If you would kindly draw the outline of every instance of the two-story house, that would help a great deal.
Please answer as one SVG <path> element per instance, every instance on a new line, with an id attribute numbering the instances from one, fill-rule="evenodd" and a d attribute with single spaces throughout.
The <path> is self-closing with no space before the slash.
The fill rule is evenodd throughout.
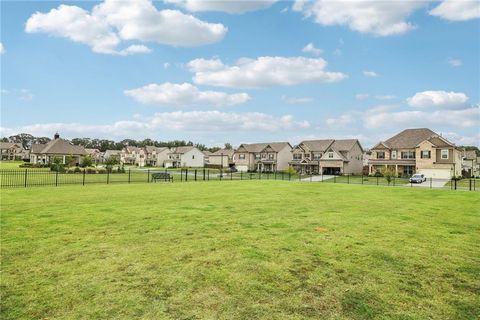
<path id="1" fill-rule="evenodd" d="M 204 167 L 204 153 L 197 148 L 193 146 L 182 146 L 180 147 L 171 148 L 169 153 L 167 154 L 167 158 L 164 162 L 164 166 L 167 168 L 171 167 L 175 168 L 184 167 Z"/>
<path id="2" fill-rule="evenodd" d="M 328 139 L 324 140 L 311 140 L 303 141 L 294 147 L 292 151 L 292 160 L 289 164 L 298 172 L 304 174 L 322 174 L 331 175 L 344 174 L 357 175 L 362 174 L 363 166 L 363 149 L 360 143 L 357 139 L 347 139 L 341 140 Z"/>
<path id="3" fill-rule="evenodd" d="M 127 146 L 122 149 L 122 150 L 120 154 L 120 164 L 135 165 L 141 167 L 145 166 L 146 162 L 146 151 L 144 148 L 132 146 Z"/>
<path id="4" fill-rule="evenodd" d="M 25 150 L 23 147 L 20 143 L 16 143 L 0 142 L 0 150 L 1 160 L 22 160 L 24 157 L 26 153 L 25 154 Z"/>
<path id="5" fill-rule="evenodd" d="M 240 171 L 249 171 L 272 172 L 287 169 L 292 158 L 291 150 L 292 146 L 287 142 L 274 142 L 272 143 L 242 144 L 234 151 L 233 159 L 236 169 Z"/>
<path id="6" fill-rule="evenodd" d="M 476 154 L 475 150 L 469 150 L 463 152 L 462 163 L 462 175 L 469 178 L 474 177 L 480 176 L 478 159 L 479 159 Z"/>
<path id="7" fill-rule="evenodd" d="M 170 149 L 166 147 L 146 146 L 144 147 L 146 159 L 145 160 L 145 164 L 148 166 L 164 166 L 164 161 L 168 159 L 168 154 L 170 151 Z"/>
<path id="8" fill-rule="evenodd" d="M 462 153 L 455 145 L 431 130 L 427 128 L 421 128 L 417 129 L 407 129 L 385 141 L 380 142 L 372 148 L 372 157 L 369 162 L 369 173 L 374 174 L 383 170 L 383 168 L 390 168 L 396 172 L 399 176 L 410 176 L 415 173 L 420 173 L 429 178 L 448 179 L 452 177 L 461 175 L 462 165 Z"/>

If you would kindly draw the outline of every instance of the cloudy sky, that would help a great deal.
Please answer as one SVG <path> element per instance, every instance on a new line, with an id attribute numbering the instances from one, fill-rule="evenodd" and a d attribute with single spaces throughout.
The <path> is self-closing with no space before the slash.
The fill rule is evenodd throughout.
<path id="1" fill-rule="evenodd" d="M 56 130 L 64 137 L 133 138 L 149 138 L 161 140 L 184 139 L 211 145 L 233 143 L 287 140 L 295 144 L 303 139 L 357 137 L 366 148 L 408 127 L 428 127 L 459 144 L 480 144 L 480 5 L 478 1 L 372 1 L 324 0 L 287 2 L 274 0 L 254 1 L 137 0 L 133 1 L 106 0 L 101 2 L 83 1 L 1 1 L 1 136 L 24 132 L 51 137 Z"/>

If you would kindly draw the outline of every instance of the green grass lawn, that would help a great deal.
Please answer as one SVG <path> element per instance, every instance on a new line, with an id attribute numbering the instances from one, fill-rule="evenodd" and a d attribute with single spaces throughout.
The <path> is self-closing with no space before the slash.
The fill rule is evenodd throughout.
<path id="1" fill-rule="evenodd" d="M 480 315 L 480 218 L 479 214 L 480 200 L 479 193 L 409 188 L 391 188 L 342 184 L 296 183 L 276 181 L 228 182 L 73 186 L 1 190 L 1 319 L 409 319 L 477 319 Z"/>
<path id="2" fill-rule="evenodd" d="M 1 160 L 0 163 L 0 169 L 22 169 L 18 167 L 25 162 L 21 161 L 13 161 Z"/>

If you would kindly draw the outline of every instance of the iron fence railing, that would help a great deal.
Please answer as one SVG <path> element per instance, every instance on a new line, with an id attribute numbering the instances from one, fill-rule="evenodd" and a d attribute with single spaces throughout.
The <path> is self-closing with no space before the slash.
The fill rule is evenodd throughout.
<path id="1" fill-rule="evenodd" d="M 47 169 L 0 169 L 0 188 L 15 188 L 41 186 L 54 186 L 78 184 L 83 185 L 93 184 L 144 183 L 152 183 L 161 181 L 186 182 L 202 181 L 265 180 L 275 180 L 309 182 L 355 184 L 398 187 L 396 186 L 438 189 L 480 191 L 480 179 L 438 179 L 428 178 L 420 183 L 413 183 L 406 178 L 362 176 L 349 176 L 317 175 L 299 174 L 280 171 L 276 172 L 236 172 L 205 169 L 128 169 L 124 171 L 98 171 L 78 168 L 74 173 L 70 171 L 64 172 L 51 171 Z"/>

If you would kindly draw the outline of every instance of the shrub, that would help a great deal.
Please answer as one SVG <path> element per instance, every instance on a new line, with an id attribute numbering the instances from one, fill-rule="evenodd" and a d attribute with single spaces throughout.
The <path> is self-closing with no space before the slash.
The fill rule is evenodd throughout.
<path id="1" fill-rule="evenodd" d="M 71 174 L 75 173 L 75 167 L 71 167 L 69 168 L 65 171 L 69 174 Z"/>
<path id="2" fill-rule="evenodd" d="M 97 170 L 98 174 L 106 174 L 107 173 L 107 169 L 103 168 L 98 168 Z"/>
<path id="3" fill-rule="evenodd" d="M 78 167 L 74 167 L 74 173 L 79 173 L 83 171 Z"/>
<path id="4" fill-rule="evenodd" d="M 387 181 L 389 185 L 391 183 L 393 176 L 394 178 L 396 174 L 394 169 L 387 167 L 385 168 L 383 168 L 381 172 L 383 176 Z"/>
<path id="5" fill-rule="evenodd" d="M 85 168 L 87 174 L 95 174 L 97 173 L 96 169 L 91 167 L 86 167 L 88 168 Z"/>
<path id="6" fill-rule="evenodd" d="M 84 155 L 86 156 L 82 157 L 80 165 L 82 166 L 80 167 L 89 167 L 93 165 L 93 159 L 91 155 Z"/>

